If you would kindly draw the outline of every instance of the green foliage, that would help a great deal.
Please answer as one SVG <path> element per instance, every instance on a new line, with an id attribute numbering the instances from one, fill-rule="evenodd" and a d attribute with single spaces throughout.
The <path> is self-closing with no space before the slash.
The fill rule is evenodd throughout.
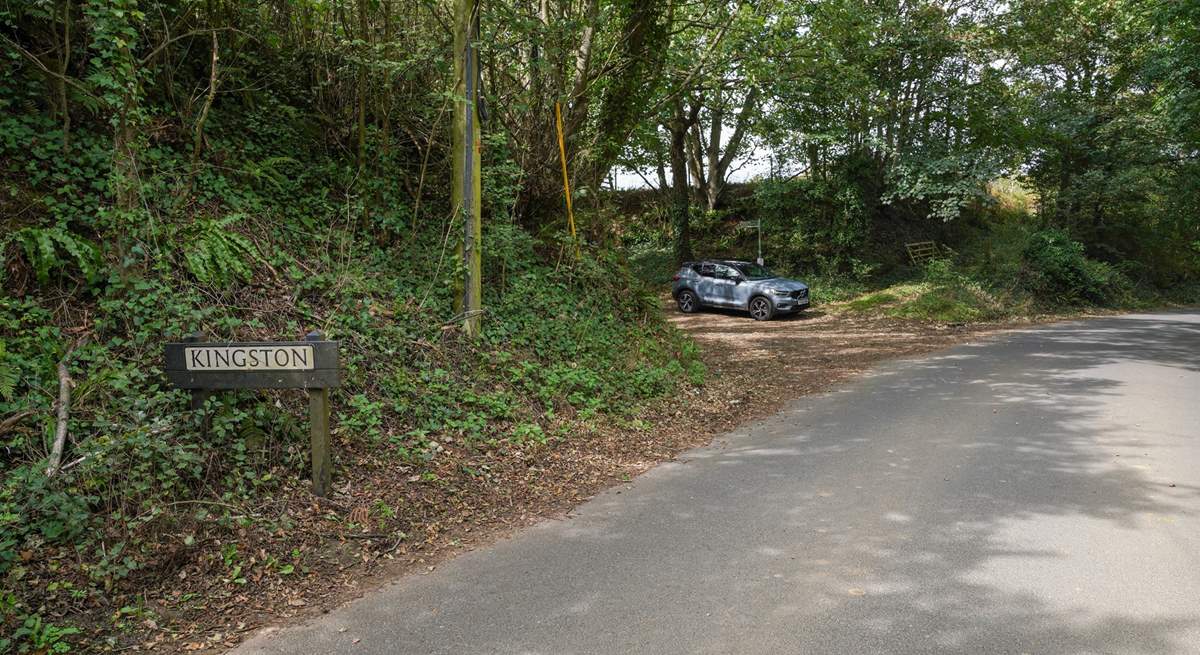
<path id="1" fill-rule="evenodd" d="M 955 324 L 991 320 L 1013 313 L 1016 307 L 999 299 L 996 294 L 956 267 L 948 259 L 932 260 L 921 272 L 918 280 L 908 280 L 875 292 L 861 295 L 848 301 L 840 308 L 858 314 L 883 315 L 907 319 Z"/>
<path id="2" fill-rule="evenodd" d="M 200 283 L 224 287 L 236 282 L 246 282 L 250 280 L 253 265 L 261 260 L 258 250 L 249 238 L 234 231 L 245 216 L 238 214 L 231 214 L 215 219 L 199 219 L 188 232 L 185 242 L 189 244 L 184 252 L 184 259 L 188 270 Z"/>
<path id="3" fill-rule="evenodd" d="M 906 302 L 892 310 L 891 314 L 898 317 L 946 323 L 964 323 L 989 319 L 997 315 L 987 299 L 979 290 L 968 287 L 942 285 L 920 293 L 915 299 Z"/>
<path id="4" fill-rule="evenodd" d="M 833 276 L 846 274 L 860 278 L 865 277 L 860 256 L 867 239 L 869 223 L 862 194 L 851 181 L 846 170 L 843 175 L 825 180 L 802 178 L 789 181 L 765 180 L 756 185 L 754 198 L 758 217 L 762 222 L 764 252 L 769 262 L 783 270 L 804 271 Z"/>
<path id="5" fill-rule="evenodd" d="M 376 241 L 371 224 L 339 232 L 333 245 L 313 240 L 306 230 L 254 236 L 274 246 L 260 250 L 245 236 L 249 226 L 233 211 L 177 229 L 164 221 L 159 245 L 145 242 L 149 264 L 109 278 L 88 302 L 92 340 L 72 357 L 73 396 L 67 469 L 53 479 L 44 477 L 44 455 L 51 422 L 30 420 L 4 435 L 10 454 L 0 492 L 0 575 L 21 569 L 22 550 L 71 547 L 80 553 L 77 580 L 84 594 L 119 594 L 156 570 L 160 535 L 246 529 L 266 520 L 236 510 L 304 479 L 308 463 L 301 404 L 288 394 L 225 393 L 212 397 L 201 412 L 188 411 L 185 396 L 166 387 L 160 372 L 161 343 L 201 329 L 215 338 L 279 338 L 318 324 L 343 342 L 346 385 L 334 395 L 336 437 L 352 449 L 368 447 L 416 468 L 429 481 L 448 444 L 522 443 L 549 444 L 574 432 L 572 426 L 627 413 L 683 384 L 704 382 L 696 348 L 667 327 L 658 316 L 658 303 L 615 254 L 587 254 L 581 263 L 542 258 L 539 249 L 557 252 L 562 244 L 538 242 L 517 226 L 500 223 L 488 226 L 485 336 L 475 345 L 445 335 L 455 269 L 453 252 L 441 249 L 443 236 L 431 228 L 401 257 Z M 55 368 L 69 340 L 59 327 L 62 317 L 33 298 L 0 297 L 0 415 L 49 405 Z M 287 305 L 255 310 L 252 321 L 239 306 L 262 301 L 262 294 L 240 286 L 248 273 L 270 268 L 282 275 L 253 277 L 279 287 Z M 232 585 L 250 584 L 246 561 L 235 553 L 221 553 L 222 577 Z M 228 188 L 244 202 L 253 194 L 239 183 Z M 321 201 L 302 195 L 295 201 L 317 208 Z M 216 284 L 230 303 L 212 302 Z"/>
<path id="6" fill-rule="evenodd" d="M 532 20 L 523 2 L 495 1 L 482 25 L 487 99 L 482 141 L 485 286 L 483 338 L 465 341 L 455 329 L 454 289 L 462 274 L 449 191 L 452 64 L 444 24 L 422 3 L 354 3 L 275 13 L 244 3 L 182 5 L 158 0 L 89 0 L 78 3 L 17 2 L 0 6 L 0 212 L 4 284 L 0 299 L 0 417 L 20 417 L 0 438 L 0 576 L 71 583 L 86 601 L 55 609 L 99 606 L 191 557 L 213 565 L 227 585 L 253 585 L 251 552 L 204 546 L 241 531 L 273 534 L 275 518 L 255 513 L 270 496 L 297 493 L 306 472 L 303 402 L 292 393 L 221 393 L 195 412 L 161 375 L 161 343 L 200 330 L 215 339 L 295 338 L 316 327 L 342 342 L 345 385 L 333 394 L 339 455 L 410 467 L 418 481 L 443 483 L 440 461 L 461 448 L 471 457 L 512 443 L 549 448 L 605 420 L 630 420 L 648 401 L 706 381 L 696 347 L 660 320 L 660 299 L 634 277 L 624 258 L 599 245 L 622 239 L 641 278 L 661 283 L 671 274 L 669 212 L 653 205 L 619 220 L 600 184 L 633 132 L 643 171 L 663 160 L 660 120 L 696 101 L 709 122 L 760 91 L 748 138 L 771 147 L 772 175 L 716 211 L 689 213 L 701 254 L 752 257 L 758 219 L 768 264 L 811 281 L 816 304 L 851 299 L 880 283 L 906 281 L 850 303 L 852 310 L 947 322 L 985 320 L 1018 307 L 1129 303 L 1132 288 L 1194 290 L 1200 267 L 1200 165 L 1195 160 L 1195 3 L 1164 3 L 1146 10 L 1131 0 L 1021 0 L 945 12 L 921 3 L 689 3 L 558 3 L 553 21 Z M 90 338 L 67 362 L 74 381 L 66 468 L 51 480 L 44 476 L 58 361 L 81 333 Z M 4 601 L 7 648 L 60 651 L 73 633 L 42 621 L 32 602 Z M 567 147 L 585 248 L 581 262 L 566 241 L 552 102 L 564 99 Z M 963 253 L 960 263 L 908 270 L 902 244 L 934 239 Z M 987 195 L 988 182 L 1027 175 L 1001 204 Z M 495 57 L 487 47 L 537 42 L 536 56 Z M 18 583 L 13 593 L 51 605 L 51 590 Z M 702 161 L 704 133 L 689 132 L 691 156 Z M 216 90 L 210 87 L 212 39 L 219 45 Z M 188 550 L 169 554 L 163 544 L 181 534 Z M 717 40 L 707 25 L 728 26 Z"/>
<path id="7" fill-rule="evenodd" d="M 886 292 L 878 292 L 861 297 L 848 302 L 847 307 L 853 311 L 862 312 L 867 312 L 898 301 L 899 297 L 892 293 Z"/>
<path id="8" fill-rule="evenodd" d="M 631 268 L 637 278 L 649 284 L 661 287 L 671 282 L 677 269 L 671 247 L 659 247 L 649 244 L 642 244 L 634 243 L 629 258 Z"/>
<path id="9" fill-rule="evenodd" d="M 0 252 L 6 251 L 9 243 L 18 246 L 30 268 L 34 271 L 37 281 L 42 284 L 48 284 L 52 271 L 64 274 L 69 271 L 77 271 L 82 274 L 85 282 L 94 284 L 101 275 L 101 264 L 100 249 L 92 242 L 71 232 L 62 224 L 49 227 L 26 227 L 15 231 L 0 239 Z"/>
<path id="10" fill-rule="evenodd" d="M 38 613 L 17 617 L 18 627 L 12 632 L 11 637 L 0 637 L 0 653 L 14 652 L 23 654 L 28 653 L 40 655 L 51 653 L 70 653 L 72 648 L 65 638 L 80 632 L 76 627 L 61 627 L 45 621 Z"/>
<path id="11" fill-rule="evenodd" d="M 925 266 L 924 283 L 915 295 L 889 310 L 889 314 L 900 317 L 949 323 L 963 323 L 998 318 L 1001 314 L 1000 304 L 978 283 L 956 269 L 949 260 L 935 259 Z"/>
<path id="12" fill-rule="evenodd" d="M 988 196 L 987 185 L 1004 171 L 1006 163 L 1004 153 L 991 149 L 966 149 L 947 153 L 925 153 L 915 154 L 888 170 L 888 189 L 881 198 L 887 202 L 916 201 L 928 204 L 928 216 L 945 221 L 957 219 L 973 205 L 985 200 Z"/>
<path id="13" fill-rule="evenodd" d="M 0 400 L 10 402 L 14 399 L 14 395 L 19 376 L 18 370 L 15 362 L 10 362 L 7 353 L 7 345 L 2 341 L 0 341 Z"/>
<path id="14" fill-rule="evenodd" d="M 1117 305 L 1128 299 L 1130 284 L 1121 273 L 1108 264 L 1087 258 L 1082 244 L 1073 240 L 1064 232 L 1057 230 L 1043 230 L 1032 234 L 1023 256 L 1026 265 L 1021 283 L 1029 291 L 1050 301 L 1067 305 L 1082 304 Z"/>

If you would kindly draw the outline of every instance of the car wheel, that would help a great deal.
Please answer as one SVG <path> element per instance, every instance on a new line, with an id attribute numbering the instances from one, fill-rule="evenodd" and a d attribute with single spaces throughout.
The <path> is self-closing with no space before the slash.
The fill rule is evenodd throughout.
<path id="1" fill-rule="evenodd" d="M 773 304 L 769 299 L 763 296 L 757 296 L 749 302 L 749 310 L 750 314 L 755 320 L 762 321 L 770 320 L 773 316 L 775 311 Z"/>
<path id="2" fill-rule="evenodd" d="M 683 290 L 678 294 L 677 299 L 678 306 L 681 312 L 686 313 L 693 313 L 699 310 L 699 302 L 697 297 L 691 290 Z"/>

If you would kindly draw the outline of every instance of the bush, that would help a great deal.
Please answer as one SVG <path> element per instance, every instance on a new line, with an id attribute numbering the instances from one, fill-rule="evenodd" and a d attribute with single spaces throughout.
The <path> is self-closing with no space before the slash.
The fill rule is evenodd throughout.
<path id="1" fill-rule="evenodd" d="M 754 199 L 757 215 L 763 226 L 763 242 L 766 258 L 781 270 L 818 272 L 827 276 L 847 275 L 861 281 L 872 272 L 861 260 L 869 231 L 869 222 L 865 203 L 861 193 L 842 172 L 828 180 L 801 178 L 787 181 L 763 180 L 755 186 Z"/>
<path id="2" fill-rule="evenodd" d="M 1039 296 L 1039 300 L 1068 305 L 1086 304 L 1113 305 L 1128 301 L 1131 284 L 1121 273 L 1108 264 L 1087 258 L 1082 244 L 1073 240 L 1062 230 L 1048 229 L 1032 233 L 1023 254 L 1024 266 L 1020 283 L 1029 292 Z"/>

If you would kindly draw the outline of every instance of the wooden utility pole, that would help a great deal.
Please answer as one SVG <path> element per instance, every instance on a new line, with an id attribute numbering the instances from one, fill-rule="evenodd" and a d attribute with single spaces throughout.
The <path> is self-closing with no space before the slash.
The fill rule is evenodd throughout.
<path id="1" fill-rule="evenodd" d="M 463 262 L 464 276 L 459 292 L 456 308 L 462 317 L 464 331 L 470 338 L 480 334 L 481 294 L 481 205 L 480 128 L 476 112 L 478 96 L 478 54 L 476 48 L 478 33 L 478 0 L 455 0 L 454 29 L 454 51 L 456 80 L 453 137 L 454 166 L 452 188 L 452 204 L 464 221 L 464 232 L 458 250 Z"/>

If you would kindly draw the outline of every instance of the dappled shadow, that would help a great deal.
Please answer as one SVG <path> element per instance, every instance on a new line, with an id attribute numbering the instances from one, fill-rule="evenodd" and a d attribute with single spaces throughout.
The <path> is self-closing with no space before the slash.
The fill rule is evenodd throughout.
<path id="1" fill-rule="evenodd" d="M 1196 653 L 1200 610 L 1193 602 L 1138 604 L 1148 592 L 1169 598 L 1196 585 L 1168 578 L 1137 586 L 1124 579 L 1124 567 L 1138 569 L 1140 552 L 1105 552 L 1105 536 L 1151 531 L 1158 519 L 1195 519 L 1200 503 L 1200 487 L 1168 481 L 1138 462 L 1171 459 L 1173 449 L 1194 448 L 1193 434 L 1159 430 L 1153 436 L 1134 430 L 1136 414 L 1112 414 L 1130 392 L 1128 376 L 1107 370 L 1113 366 L 1154 367 L 1153 376 L 1200 371 L 1200 323 L 1187 314 L 1090 321 L 1012 335 L 1003 343 L 957 349 L 950 354 L 883 371 L 853 391 L 854 400 L 826 399 L 837 407 L 798 408 L 782 419 L 745 429 L 715 447 L 686 455 L 691 467 L 657 474 L 646 493 L 601 501 L 618 520 L 595 529 L 610 536 L 624 513 L 698 504 L 698 515 L 680 519 L 708 522 L 740 537 L 732 542 L 705 536 L 728 551 L 723 567 L 748 574 L 725 576 L 718 592 L 702 575 L 685 597 L 719 594 L 721 619 L 685 650 L 733 652 L 729 629 L 753 628 L 761 637 L 744 651 L 972 653 L 976 652 L 1133 653 Z M 912 443 L 911 429 L 951 421 Z M 703 478 L 716 493 L 697 493 Z M 920 399 L 918 409 L 905 410 L 907 399 Z M 1200 392 L 1194 374 L 1183 382 Z M 684 580 L 698 572 L 673 571 Z"/>
<path id="2" fill-rule="evenodd" d="M 785 412 L 735 431 L 582 506 L 574 517 L 541 525 L 517 538 L 452 562 L 437 576 L 408 580 L 378 599 L 333 619 L 351 625 L 347 638 L 390 621 L 391 652 L 411 652 L 590 653 L 639 652 L 754 653 L 1123 653 L 1168 655 L 1200 652 L 1200 578 L 1193 555 L 1200 546 L 1200 489 L 1193 483 L 1200 458 L 1194 425 L 1200 418 L 1200 314 L 1098 319 L 1011 334 L 988 344 L 958 347 L 941 356 L 886 367 L 836 393 L 800 401 Z M 334 645 L 340 637 L 317 628 L 293 643 Z"/>

